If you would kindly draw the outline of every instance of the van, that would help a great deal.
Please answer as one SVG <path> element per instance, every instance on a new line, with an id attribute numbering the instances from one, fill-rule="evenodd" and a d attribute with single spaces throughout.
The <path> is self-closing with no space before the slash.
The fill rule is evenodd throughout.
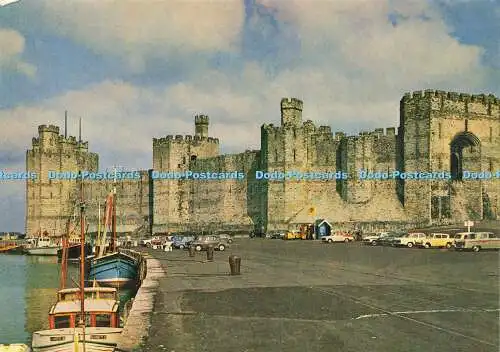
<path id="1" fill-rule="evenodd" d="M 468 234 L 462 239 L 455 239 L 455 250 L 471 250 L 477 252 L 483 249 L 500 249 L 500 237 L 496 234 L 492 232 L 477 232 Z"/>

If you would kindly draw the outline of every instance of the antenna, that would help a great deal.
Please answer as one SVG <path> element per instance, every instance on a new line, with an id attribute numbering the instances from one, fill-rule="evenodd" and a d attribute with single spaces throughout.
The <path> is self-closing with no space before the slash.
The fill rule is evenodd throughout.
<path id="1" fill-rule="evenodd" d="M 67 111 L 65 111 L 65 124 L 64 133 L 64 137 L 67 138 Z"/>
<path id="2" fill-rule="evenodd" d="M 80 116 L 79 121 L 79 142 L 81 142 L 82 141 L 81 136 L 82 124 L 82 120 Z"/>

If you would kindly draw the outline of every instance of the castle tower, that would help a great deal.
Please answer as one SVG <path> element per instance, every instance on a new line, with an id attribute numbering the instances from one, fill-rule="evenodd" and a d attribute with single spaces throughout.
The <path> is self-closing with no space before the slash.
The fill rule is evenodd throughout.
<path id="1" fill-rule="evenodd" d="M 153 197 L 153 232 L 178 231 L 186 229 L 189 223 L 189 181 L 184 180 L 180 175 L 190 170 L 191 166 L 198 159 L 211 158 L 219 155 L 219 139 L 208 136 L 209 117 L 205 115 L 196 115 L 195 120 L 195 135 L 171 135 L 161 138 L 153 138 L 153 177 L 152 181 Z"/>
<path id="2" fill-rule="evenodd" d="M 493 96 L 461 94 L 460 93 L 428 90 L 405 94 L 401 101 L 401 111 L 402 143 L 403 147 L 402 160 L 404 172 L 445 172 L 452 178 L 445 180 L 436 178 L 429 181 L 406 179 L 403 182 L 405 208 L 413 218 L 432 222 L 447 219 L 455 221 L 468 220 L 478 220 L 486 217 L 493 218 L 498 217 L 499 199 L 497 180 L 491 179 L 467 179 L 464 171 L 483 172 L 493 172 L 498 168 L 500 157 L 498 151 L 500 124 L 499 99 Z"/>
<path id="3" fill-rule="evenodd" d="M 283 126 L 287 125 L 294 126 L 300 126 L 302 123 L 302 118 L 303 102 L 296 98 L 283 98 L 281 101 L 281 125 Z"/>
<path id="4" fill-rule="evenodd" d="M 209 117 L 205 115 L 196 115 L 195 118 L 195 136 L 202 138 L 206 138 L 208 137 Z"/>
<path id="5" fill-rule="evenodd" d="M 78 142 L 72 135 L 65 139 L 64 135 L 59 135 L 59 127 L 52 125 L 40 125 L 38 129 L 38 138 L 32 138 L 32 149 L 26 152 L 26 172 L 36 172 L 37 178 L 33 180 L 28 180 L 26 186 L 26 210 L 25 231 L 28 236 L 35 235 L 39 232 L 46 232 L 50 235 L 61 235 L 65 230 L 66 221 L 72 208 L 73 196 L 76 189 L 76 179 L 64 179 L 60 177 L 55 177 L 55 173 L 64 173 L 68 174 L 80 170 L 97 171 L 98 165 L 98 154 L 88 153 L 88 142 Z"/>

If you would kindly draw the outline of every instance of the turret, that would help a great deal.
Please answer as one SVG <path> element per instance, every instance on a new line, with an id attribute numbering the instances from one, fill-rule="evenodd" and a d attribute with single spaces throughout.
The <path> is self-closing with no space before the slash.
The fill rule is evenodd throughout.
<path id="1" fill-rule="evenodd" d="M 209 117 L 205 115 L 196 115 L 195 118 L 195 137 L 199 137 L 203 138 L 208 137 Z"/>
<path id="2" fill-rule="evenodd" d="M 303 102 L 296 98 L 283 98 L 281 101 L 281 125 L 284 126 L 286 125 L 299 126 L 302 124 L 302 118 Z"/>

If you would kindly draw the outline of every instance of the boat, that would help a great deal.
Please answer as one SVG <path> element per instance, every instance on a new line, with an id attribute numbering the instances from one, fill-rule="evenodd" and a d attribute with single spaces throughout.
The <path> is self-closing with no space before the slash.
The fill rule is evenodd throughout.
<path id="1" fill-rule="evenodd" d="M 24 344 L 0 344 L 0 352 L 31 352 L 31 351 L 30 347 Z"/>
<path id="2" fill-rule="evenodd" d="M 63 289 L 58 292 L 58 302 L 51 307 L 49 314 L 49 329 L 33 333 L 32 342 L 33 352 L 78 351 L 83 351 L 83 347 L 75 350 L 75 343 L 85 343 L 85 352 L 104 351 L 113 351 L 121 335 L 119 303 L 117 290 L 113 288 L 101 287 L 88 287 L 84 289 L 85 293 L 84 307 L 85 313 L 85 328 L 77 326 L 81 315 L 80 288 Z"/>
<path id="3" fill-rule="evenodd" d="M 50 256 L 57 256 L 57 253 L 61 246 L 58 242 L 53 239 L 49 237 L 39 237 L 35 238 L 31 238 L 27 239 L 27 245 L 25 246 L 25 250 L 29 255 Z"/>
<path id="4" fill-rule="evenodd" d="M 115 200 L 116 188 L 114 187 L 113 191 L 109 193 L 106 199 L 106 203 L 104 215 L 104 230 L 101 234 L 100 215 L 100 206 L 99 209 L 99 217 L 98 234 L 93 258 L 90 263 L 89 278 L 90 281 L 95 281 L 102 285 L 117 287 L 132 286 L 137 283 L 138 265 L 137 260 L 133 257 L 119 250 L 117 245 L 116 228 L 116 207 Z M 111 245 L 108 247 L 106 234 L 110 225 L 112 229 Z"/>
<path id="5" fill-rule="evenodd" d="M 120 325 L 120 312 L 118 294 L 116 288 L 97 287 L 85 287 L 85 275 L 86 269 L 84 252 L 85 248 L 85 219 L 84 214 L 85 205 L 83 201 L 83 183 L 80 190 L 82 201 L 80 209 L 81 236 L 80 241 L 80 282 L 78 288 L 66 288 L 67 272 L 68 243 L 67 238 L 63 238 L 63 249 L 60 286 L 57 296 L 57 301 L 49 310 L 49 329 L 34 332 L 32 336 L 32 352 L 97 352 L 114 351 L 121 335 L 122 329 Z"/>
<path id="6" fill-rule="evenodd" d="M 4 241 L 0 242 L 0 254 L 23 254 L 24 252 L 24 246 L 16 242 L 2 242 Z"/>

